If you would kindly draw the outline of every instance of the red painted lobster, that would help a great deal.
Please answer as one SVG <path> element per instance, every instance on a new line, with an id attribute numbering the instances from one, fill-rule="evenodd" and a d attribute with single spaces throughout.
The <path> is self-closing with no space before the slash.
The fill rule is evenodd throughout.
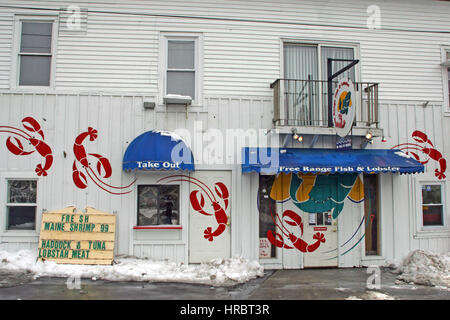
<path id="1" fill-rule="evenodd" d="M 72 177 L 75 185 L 81 189 L 85 189 L 88 183 L 86 173 L 92 181 L 100 188 L 108 193 L 118 195 L 130 193 L 132 190 L 121 191 L 123 190 L 128 188 L 135 183 L 136 179 L 129 185 L 121 187 L 113 186 L 106 183 L 99 178 L 97 174 L 106 179 L 110 177 L 112 173 L 112 168 L 108 159 L 96 153 L 87 153 L 83 145 L 83 143 L 88 137 L 90 141 L 94 141 L 98 136 L 98 132 L 90 126 L 87 131 L 80 134 L 76 137 L 73 149 L 76 160 L 73 163 L 73 170 Z M 97 173 L 91 168 L 88 156 L 94 157 L 97 161 L 96 166 Z M 79 170 L 77 166 L 77 162 L 81 164 L 86 174 Z M 114 192 L 107 189 L 104 187 L 115 189 L 120 191 Z"/>
<path id="2" fill-rule="evenodd" d="M 432 142 L 428 138 L 426 134 L 418 130 L 417 130 L 412 133 L 412 138 L 417 142 L 424 146 L 418 144 L 410 143 L 405 143 L 397 145 L 391 148 L 394 149 L 405 150 L 407 154 L 411 154 L 414 158 L 422 164 L 426 164 L 431 159 L 437 161 L 439 165 L 439 169 L 435 169 L 435 176 L 439 179 L 445 179 L 446 177 L 445 172 L 447 167 L 446 160 L 438 150 L 434 146 Z M 418 155 L 419 154 L 411 150 L 420 151 L 428 158 L 424 160 Z"/>
<path id="3" fill-rule="evenodd" d="M 206 202 L 203 194 L 204 193 L 209 199 L 213 208 L 215 217 L 218 224 L 218 226 L 213 232 L 212 227 L 207 227 L 204 231 L 204 238 L 210 241 L 222 234 L 226 230 L 228 219 L 226 212 L 229 202 L 229 192 L 224 183 L 220 182 L 215 183 L 215 187 L 214 190 L 217 195 L 223 202 L 224 208 L 221 205 L 209 187 L 201 181 L 192 177 L 184 175 L 173 175 L 160 179 L 158 182 L 165 180 L 168 182 L 172 182 L 183 181 L 191 183 L 199 187 L 204 192 L 202 193 L 200 190 L 195 190 L 190 193 L 190 201 L 194 210 L 204 215 L 210 216 L 213 214 L 208 212 L 204 209 Z M 173 180 L 166 180 L 171 179 Z"/>
<path id="4" fill-rule="evenodd" d="M 313 235 L 313 239 L 317 241 L 312 244 L 309 244 L 300 238 L 303 235 L 303 223 L 301 218 L 298 214 L 293 211 L 289 210 L 284 211 L 281 220 L 277 213 L 275 214 L 277 218 L 281 224 L 281 227 L 273 216 L 272 209 L 270 209 L 272 219 L 276 227 L 281 230 L 282 234 L 278 233 L 275 231 L 269 230 L 267 233 L 268 240 L 275 246 L 281 248 L 291 249 L 295 248 L 303 253 L 316 251 L 315 250 L 319 247 L 321 243 L 325 243 L 326 240 L 323 233 L 317 233 Z M 283 224 L 283 222 L 287 224 L 295 227 L 296 225 L 300 230 L 300 236 L 298 237 L 288 230 Z M 286 245 L 283 235 L 287 237 L 292 244 L 292 246 Z"/>
<path id="5" fill-rule="evenodd" d="M 9 136 L 6 141 L 6 146 L 10 152 L 16 155 L 28 155 L 37 151 L 45 160 L 43 164 L 37 164 L 35 171 L 38 176 L 47 176 L 47 171 L 51 168 L 53 161 L 52 149 L 44 141 L 44 134 L 39 123 L 33 117 L 25 117 L 22 121 L 23 126 L 28 132 L 21 129 L 9 126 L 0 126 L 0 132 L 4 132 L 14 134 L 15 137 Z M 22 143 L 19 138 L 21 138 L 29 142 L 36 150 L 31 151 L 25 151 Z M 27 132 L 38 134 L 42 139 L 39 139 Z"/>

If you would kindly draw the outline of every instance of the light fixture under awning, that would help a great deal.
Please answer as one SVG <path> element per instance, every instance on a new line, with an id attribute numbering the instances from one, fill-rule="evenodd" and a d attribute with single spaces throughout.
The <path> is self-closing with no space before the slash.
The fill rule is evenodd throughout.
<path id="1" fill-rule="evenodd" d="M 123 170 L 183 170 L 194 171 L 195 169 L 193 156 L 191 150 L 179 136 L 170 132 L 153 130 L 144 133 L 135 138 L 128 147 L 123 158 Z"/>
<path id="2" fill-rule="evenodd" d="M 288 173 L 348 173 L 384 173 L 388 172 L 395 173 L 415 173 L 424 172 L 424 166 L 413 158 L 399 150 L 385 149 L 356 149 L 343 151 L 334 149 L 314 149 L 292 148 L 243 148 L 243 155 L 242 172 L 257 172 L 269 174 L 276 174 L 281 172 Z"/>

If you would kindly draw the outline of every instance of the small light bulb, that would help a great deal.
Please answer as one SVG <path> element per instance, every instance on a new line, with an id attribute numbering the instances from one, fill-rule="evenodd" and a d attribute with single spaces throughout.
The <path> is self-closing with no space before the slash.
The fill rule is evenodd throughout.
<path id="1" fill-rule="evenodd" d="M 302 142 L 303 140 L 303 136 L 299 136 L 298 139 L 299 142 Z"/>
<path id="2" fill-rule="evenodd" d="M 368 134 L 367 132 L 365 136 L 366 138 L 368 140 L 372 139 L 372 133 L 368 132 Z"/>
<path id="3" fill-rule="evenodd" d="M 298 134 L 295 133 L 293 136 L 293 139 L 296 140 L 299 138 Z"/>

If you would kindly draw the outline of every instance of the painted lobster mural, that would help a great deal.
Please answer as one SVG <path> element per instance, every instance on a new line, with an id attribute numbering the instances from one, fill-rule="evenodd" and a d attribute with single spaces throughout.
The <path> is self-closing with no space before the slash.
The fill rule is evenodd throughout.
<path id="1" fill-rule="evenodd" d="M 442 155 L 435 147 L 432 142 L 424 132 L 417 130 L 412 133 L 412 138 L 419 144 L 411 143 L 404 143 L 396 145 L 391 149 L 398 149 L 406 152 L 406 154 L 410 154 L 418 161 L 422 164 L 428 163 L 430 159 L 437 161 L 439 165 L 439 169 L 435 169 L 435 176 L 439 179 L 445 179 L 446 177 L 445 172 L 447 167 L 446 160 Z M 424 155 L 426 158 L 424 159 L 418 154 Z"/>
<path id="2" fill-rule="evenodd" d="M 191 183 L 199 187 L 201 190 L 195 190 L 190 193 L 190 202 L 194 210 L 206 216 L 211 216 L 214 214 L 206 212 L 205 207 L 206 202 L 205 200 L 205 194 L 210 202 L 213 208 L 216 221 L 219 224 L 213 232 L 212 227 L 207 227 L 204 231 L 204 238 L 210 241 L 219 236 L 226 230 L 228 219 L 226 212 L 229 204 L 229 193 L 228 189 L 224 183 L 220 182 L 215 183 L 214 190 L 218 198 L 214 194 L 208 186 L 198 179 L 184 175 L 172 175 L 158 180 L 158 183 L 164 180 L 166 182 L 172 182 L 183 181 Z M 218 202 L 222 200 L 224 207 Z"/>
<path id="3" fill-rule="evenodd" d="M 6 141 L 6 145 L 9 151 L 15 155 L 21 155 L 19 156 L 29 155 L 37 151 L 44 160 L 44 162 L 37 165 L 35 171 L 38 176 L 46 176 L 53 163 L 53 159 L 52 150 L 44 140 L 45 140 L 44 134 L 39 123 L 32 117 L 25 117 L 22 121 L 22 125 L 27 131 L 11 126 L 0 126 L 0 132 L 3 132 L 15 135 L 13 136 L 9 136 Z M 20 139 L 22 139 L 26 141 L 34 147 L 34 150 L 28 151 L 25 150 L 23 144 Z"/>
<path id="4" fill-rule="evenodd" d="M 276 247 L 288 249 L 296 249 L 304 253 L 308 252 L 312 252 L 319 248 L 320 244 L 326 242 L 326 240 L 323 233 L 317 233 L 313 235 L 314 243 L 309 244 L 301 238 L 303 235 L 303 225 L 302 218 L 298 214 L 291 210 L 285 210 L 283 213 L 281 219 L 277 212 L 275 213 L 276 219 L 273 215 L 273 210 L 270 208 L 272 219 L 275 225 L 275 228 L 281 231 L 281 234 L 270 229 L 267 233 L 267 239 Z M 297 236 L 287 228 L 286 228 L 284 224 L 296 227 L 300 230 L 300 234 Z M 286 244 L 286 237 L 291 242 L 292 246 Z"/>
<path id="5" fill-rule="evenodd" d="M 118 195 L 126 194 L 132 192 L 132 190 L 126 190 L 136 182 L 136 180 L 126 186 L 114 186 L 106 183 L 101 178 L 106 179 L 110 177 L 112 173 L 112 168 L 108 159 L 107 158 L 95 153 L 87 153 L 83 144 L 88 137 L 90 141 L 95 141 L 98 136 L 98 131 L 90 126 L 87 131 L 80 134 L 76 137 L 73 149 L 74 154 L 76 159 L 73 163 L 72 170 L 73 168 L 72 176 L 74 184 L 81 189 L 85 189 L 88 183 L 87 176 L 101 189 L 111 194 Z M 89 156 L 97 161 L 95 166 L 97 173 L 93 170 L 88 158 Z M 77 163 L 81 164 L 83 171 L 78 168 Z M 111 191 L 105 188 L 110 188 L 118 191 Z"/>

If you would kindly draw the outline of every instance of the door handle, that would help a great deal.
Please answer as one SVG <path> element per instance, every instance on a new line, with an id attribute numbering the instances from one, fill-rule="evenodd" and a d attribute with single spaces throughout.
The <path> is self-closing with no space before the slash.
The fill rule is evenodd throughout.
<path id="1" fill-rule="evenodd" d="M 231 217 L 229 216 L 227 216 L 227 221 L 226 225 L 229 226 L 230 226 L 231 221 Z"/>

